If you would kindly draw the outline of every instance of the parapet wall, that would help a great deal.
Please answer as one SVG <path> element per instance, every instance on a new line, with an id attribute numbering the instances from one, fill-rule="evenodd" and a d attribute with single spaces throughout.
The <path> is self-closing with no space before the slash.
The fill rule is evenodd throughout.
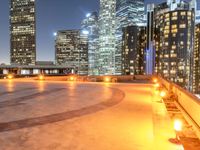
<path id="1" fill-rule="evenodd" d="M 106 78 L 110 79 L 109 80 L 109 82 L 130 82 L 136 80 L 138 80 L 147 81 L 151 79 L 151 76 L 140 75 L 130 76 L 131 75 L 127 76 L 79 76 L 75 75 L 61 76 L 51 76 L 45 75 L 45 80 L 56 81 L 70 81 L 72 76 L 73 78 L 73 80 L 83 82 L 101 82 L 105 81 Z M 36 77 L 38 76 L 34 77 L 36 79 L 39 77 Z"/>
<path id="2" fill-rule="evenodd" d="M 200 99 L 196 97 L 196 96 L 184 89 L 175 84 L 160 77 L 158 77 L 161 84 L 162 83 L 164 85 L 169 92 L 173 92 L 177 97 L 177 102 L 186 114 L 188 118 L 189 118 L 192 123 L 194 127 L 197 132 L 199 139 L 200 137 Z"/>

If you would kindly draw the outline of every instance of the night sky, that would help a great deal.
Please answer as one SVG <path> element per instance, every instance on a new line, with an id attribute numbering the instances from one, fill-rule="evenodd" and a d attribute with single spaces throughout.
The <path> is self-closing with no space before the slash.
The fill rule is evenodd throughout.
<path id="1" fill-rule="evenodd" d="M 54 61 L 54 53 L 55 55 L 54 46 L 54 38 L 53 33 L 58 30 L 67 29 L 79 29 L 81 21 L 85 16 L 88 12 L 98 10 L 99 8 L 99 0 L 36 0 L 37 22 L 37 60 Z M 0 0 L 0 63 L 9 63 L 9 35 L 9 0 Z M 146 0 L 146 3 L 153 2 L 157 2 L 158 0 Z"/>

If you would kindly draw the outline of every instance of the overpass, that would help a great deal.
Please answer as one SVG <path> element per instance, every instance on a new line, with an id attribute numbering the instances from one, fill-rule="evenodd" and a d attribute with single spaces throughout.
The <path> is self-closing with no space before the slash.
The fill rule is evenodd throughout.
<path id="1" fill-rule="evenodd" d="M 0 80 L 0 149 L 7 150 L 5 149 L 13 150 L 17 149 L 24 150 L 40 149 L 55 150 L 53 149 L 64 150 L 68 149 L 77 150 L 81 149 L 94 150 L 105 150 L 109 149 L 120 150 L 161 150 L 183 150 L 183 145 L 186 150 L 192 150 L 199 149 L 200 144 L 196 137 L 199 136 L 199 103 L 197 98 L 190 93 L 170 82 L 158 77 L 156 77 L 160 86 L 152 82 L 152 76 L 94 76 L 90 77 L 84 76 L 60 76 L 58 77 L 46 76 L 41 82 L 38 77 L 22 79 L 8 79 Z M 183 120 L 184 127 L 182 131 L 177 133 L 182 138 L 180 144 L 170 140 L 176 138 L 176 134 L 173 127 L 173 119 L 177 117 Z M 177 109 L 168 109 L 168 99 L 170 99 L 170 106 L 176 104 Z M 168 93 L 166 97 L 162 98 L 160 94 L 161 90 Z M 183 138 L 189 134 L 189 138 Z"/>

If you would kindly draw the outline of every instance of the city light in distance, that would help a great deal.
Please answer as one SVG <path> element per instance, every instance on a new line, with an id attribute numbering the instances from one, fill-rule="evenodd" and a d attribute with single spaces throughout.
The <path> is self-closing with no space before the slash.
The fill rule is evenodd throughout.
<path id="1" fill-rule="evenodd" d="M 53 35 L 56 36 L 57 36 L 57 32 L 54 32 Z"/>
<path id="2" fill-rule="evenodd" d="M 89 34 L 89 31 L 85 30 L 82 30 L 82 34 L 87 35 Z"/>
<path id="3" fill-rule="evenodd" d="M 89 12 L 87 15 L 86 13 L 86 17 L 90 17 L 91 15 Z"/>

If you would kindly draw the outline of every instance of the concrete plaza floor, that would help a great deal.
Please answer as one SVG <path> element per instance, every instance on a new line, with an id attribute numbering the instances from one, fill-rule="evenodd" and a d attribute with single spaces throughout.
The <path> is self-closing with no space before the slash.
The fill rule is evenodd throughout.
<path id="1" fill-rule="evenodd" d="M 65 82 L 31 81 L 9 80 L 0 80 L 0 150 L 183 150 L 182 145 L 176 145 L 169 142 L 169 139 L 175 137 L 171 122 L 167 114 L 165 106 L 161 101 L 158 93 L 151 84 L 133 84 L 123 83 L 119 84 L 99 83 L 85 83 Z"/>

